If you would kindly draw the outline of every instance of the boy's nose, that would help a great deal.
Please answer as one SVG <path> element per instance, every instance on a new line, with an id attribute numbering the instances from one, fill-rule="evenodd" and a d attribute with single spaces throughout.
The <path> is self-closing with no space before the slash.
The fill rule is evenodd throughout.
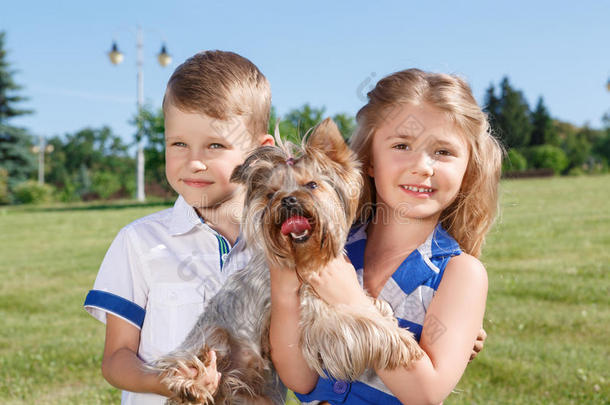
<path id="1" fill-rule="evenodd" d="M 192 159 L 190 163 L 190 167 L 193 172 L 206 171 L 208 167 L 207 166 L 202 160 L 198 159 Z"/>

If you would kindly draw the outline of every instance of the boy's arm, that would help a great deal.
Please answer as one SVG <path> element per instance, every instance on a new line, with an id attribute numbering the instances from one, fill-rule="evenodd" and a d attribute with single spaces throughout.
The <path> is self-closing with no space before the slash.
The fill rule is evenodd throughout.
<path id="1" fill-rule="evenodd" d="M 278 269 L 270 268 L 271 284 L 271 315 L 270 334 L 271 356 L 274 366 L 283 383 L 290 389 L 298 393 L 306 394 L 313 390 L 318 380 L 318 374 L 309 368 L 302 355 L 299 344 L 300 334 L 299 322 L 300 306 L 298 292 L 301 284 L 293 271 L 285 269 Z"/>
<path id="2" fill-rule="evenodd" d="M 145 370 L 143 361 L 137 355 L 140 336 L 140 330 L 128 322 L 107 312 L 106 337 L 102 365 L 102 374 L 109 383 L 117 388 L 133 392 L 148 392 L 168 397 L 173 395 L 162 382 L 158 374 Z"/>

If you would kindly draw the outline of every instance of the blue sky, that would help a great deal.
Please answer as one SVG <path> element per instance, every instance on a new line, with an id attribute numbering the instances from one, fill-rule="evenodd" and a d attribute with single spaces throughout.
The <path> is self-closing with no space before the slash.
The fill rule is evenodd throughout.
<path id="1" fill-rule="evenodd" d="M 307 102 L 315 106 L 326 106 L 328 114 L 343 112 L 353 114 L 362 106 L 368 83 L 394 71 L 410 67 L 462 75 L 469 81 L 478 100 L 482 102 L 485 89 L 508 74 L 513 86 L 523 90 L 532 108 L 541 94 L 553 116 L 580 125 L 587 123 L 600 128 L 602 114 L 610 109 L 610 95 L 605 86 L 610 74 L 610 2 L 543 1 L 477 2 L 455 1 L 420 2 L 320 1 L 299 2 L 205 1 L 37 1 L 21 0 L 3 3 L 0 15 L 0 29 L 7 32 L 8 59 L 18 72 L 14 79 L 25 87 L 22 93 L 31 99 L 22 106 L 36 110 L 34 115 L 12 120 L 12 124 L 27 127 L 35 135 L 49 136 L 70 133 L 87 126 L 109 125 L 126 140 L 131 140 L 135 129 L 128 123 L 136 109 L 135 26 L 140 24 L 144 31 L 144 94 L 148 104 L 159 108 L 167 79 L 176 66 L 197 51 L 208 49 L 233 50 L 251 59 L 271 81 L 274 103 L 280 115 Z M 112 66 L 106 57 L 114 37 L 125 54 L 125 61 L 120 66 Z M 168 68 L 160 68 L 155 58 L 164 39 L 174 60 Z"/>

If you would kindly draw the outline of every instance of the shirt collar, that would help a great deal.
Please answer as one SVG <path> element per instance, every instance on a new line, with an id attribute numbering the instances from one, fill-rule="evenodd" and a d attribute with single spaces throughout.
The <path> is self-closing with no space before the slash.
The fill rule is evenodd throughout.
<path id="1" fill-rule="evenodd" d="M 202 223 L 202 222 L 195 209 L 187 203 L 181 195 L 180 195 L 176 201 L 173 208 L 169 224 L 170 234 L 174 236 L 181 235 L 187 233 L 197 226 Z"/>
<path id="2" fill-rule="evenodd" d="M 459 255 L 461 252 L 459 245 L 451 235 L 438 223 L 433 231 L 417 249 L 421 255 L 430 258 L 443 257 Z M 369 222 L 366 223 L 353 226 L 350 230 L 346 244 L 347 245 L 367 238 L 366 230 Z"/>
<path id="3" fill-rule="evenodd" d="M 423 244 L 419 246 L 417 250 L 424 256 L 430 258 L 436 258 L 460 255 L 461 251 L 459 245 L 455 240 L 439 223 Z"/>

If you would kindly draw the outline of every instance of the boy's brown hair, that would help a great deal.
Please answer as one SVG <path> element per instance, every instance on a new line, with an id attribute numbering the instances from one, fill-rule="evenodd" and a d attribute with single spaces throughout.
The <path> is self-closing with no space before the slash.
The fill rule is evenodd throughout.
<path id="1" fill-rule="evenodd" d="M 271 101 L 271 92 L 269 83 L 266 78 L 251 61 L 233 52 L 215 50 L 200 52 L 189 58 L 176 69 L 168 81 L 166 93 L 163 102 L 164 109 L 168 102 L 183 112 L 196 113 L 201 113 L 220 120 L 228 120 L 234 116 L 242 116 L 250 134 L 254 136 L 267 133 L 269 120 Z"/>

